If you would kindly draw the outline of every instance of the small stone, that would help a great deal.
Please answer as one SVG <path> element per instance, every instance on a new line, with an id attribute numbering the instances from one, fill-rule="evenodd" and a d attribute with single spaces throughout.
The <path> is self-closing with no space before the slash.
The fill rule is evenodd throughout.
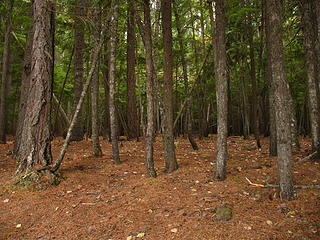
<path id="1" fill-rule="evenodd" d="M 228 209 L 225 205 L 219 205 L 216 210 L 216 216 L 218 220 L 227 221 L 231 220 L 232 218 L 232 211 L 229 207 Z"/>
<path id="2" fill-rule="evenodd" d="M 174 228 L 170 230 L 172 233 L 177 233 L 178 231 L 178 229 L 176 228 Z"/>

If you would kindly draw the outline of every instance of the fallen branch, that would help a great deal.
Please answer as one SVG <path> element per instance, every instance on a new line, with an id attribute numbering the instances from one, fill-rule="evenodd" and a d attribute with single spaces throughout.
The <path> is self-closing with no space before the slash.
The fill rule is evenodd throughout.
<path id="1" fill-rule="evenodd" d="M 318 152 L 316 151 L 311 154 L 307 156 L 295 163 L 295 164 L 299 164 L 306 161 L 311 159 L 312 158 L 316 155 L 317 155 Z"/>
<path id="2" fill-rule="evenodd" d="M 257 187 L 268 188 L 277 188 L 280 186 L 277 184 L 269 184 L 268 181 L 270 177 L 267 178 L 266 183 L 265 185 L 261 184 L 252 183 L 247 177 L 245 177 L 249 184 L 250 185 Z M 320 185 L 294 185 L 294 188 L 297 189 L 320 189 Z"/>

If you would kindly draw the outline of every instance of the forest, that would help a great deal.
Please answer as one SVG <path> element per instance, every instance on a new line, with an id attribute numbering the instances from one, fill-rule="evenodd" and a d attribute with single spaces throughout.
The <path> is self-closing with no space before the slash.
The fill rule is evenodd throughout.
<path id="1" fill-rule="evenodd" d="M 0 2 L 0 174 L 0 239 L 278 239 L 318 239 L 320 230 L 320 112 L 320 2 L 316 0 L 153 0 L 5 0 Z"/>

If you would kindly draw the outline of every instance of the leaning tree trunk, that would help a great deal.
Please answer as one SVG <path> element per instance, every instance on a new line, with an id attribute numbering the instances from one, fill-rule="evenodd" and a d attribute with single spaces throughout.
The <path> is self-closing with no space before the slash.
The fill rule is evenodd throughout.
<path id="1" fill-rule="evenodd" d="M 9 79 L 10 57 L 10 41 L 11 27 L 12 17 L 11 18 L 12 13 L 14 0 L 10 0 L 9 2 L 8 0 L 8 10 L 6 24 L 5 37 L 3 55 L 2 77 L 1 90 L 1 94 L 0 115 L 0 141 L 1 145 L 6 143 L 7 113 L 7 100 L 9 83 Z"/>
<path id="2" fill-rule="evenodd" d="M 285 68 L 282 38 L 282 30 L 281 7 L 277 0 L 266 0 L 266 17 L 267 15 L 266 23 L 270 41 L 268 45 L 268 50 L 270 53 L 269 63 L 271 63 L 271 84 L 274 91 L 275 113 L 277 140 L 278 171 L 279 184 L 280 188 L 280 196 L 281 198 L 290 200 L 295 198 L 295 194 L 293 182 L 292 169 L 291 135 L 290 120 L 289 97 L 287 93 L 287 87 L 288 83 Z"/>
<path id="3" fill-rule="evenodd" d="M 164 75 L 163 77 L 164 81 L 164 108 L 163 131 L 164 153 L 166 165 L 166 171 L 169 173 L 176 170 L 178 166 L 175 153 L 174 141 L 173 130 L 173 81 L 172 77 L 173 71 L 172 45 L 172 23 L 171 4 L 171 0 L 162 0 L 162 27 L 163 35 L 164 57 L 164 69 L 163 67 Z"/>
<path id="4" fill-rule="evenodd" d="M 320 155 L 320 112 L 319 95 L 318 72 L 320 69 L 317 63 L 316 48 L 316 38 L 317 38 L 315 29 L 316 25 L 313 21 L 314 17 L 313 18 L 314 11 L 311 1 L 306 0 L 302 0 L 301 9 L 302 17 L 301 22 L 304 35 L 305 63 L 307 78 L 308 97 L 309 115 L 311 127 L 312 147 L 312 151 L 318 151 L 318 158 Z"/>
<path id="5" fill-rule="evenodd" d="M 112 147 L 113 159 L 115 164 L 120 164 L 119 153 L 118 142 L 117 125 L 116 106 L 115 97 L 116 93 L 115 78 L 116 56 L 117 34 L 118 22 L 119 8 L 119 4 L 118 0 L 116 0 L 112 2 L 114 3 L 113 16 L 111 24 L 110 48 L 110 52 L 109 73 L 109 88 L 110 86 L 109 93 L 110 98 L 109 96 L 110 117 L 111 137 Z"/>
<path id="6" fill-rule="evenodd" d="M 49 5 L 47 1 L 36 0 L 33 4 L 33 41 L 31 57 L 31 69 L 29 93 L 23 130 L 21 138 L 19 161 L 17 172 L 18 175 L 24 171 L 27 173 L 32 170 L 37 163 L 43 166 L 48 166 L 52 160 L 51 152 L 50 123 L 51 100 L 52 90 L 52 83 L 51 74 L 52 68 L 50 52 L 51 54 L 51 47 L 49 22 Z"/>
<path id="7" fill-rule="evenodd" d="M 215 58 L 214 56 L 215 63 L 216 89 L 217 106 L 218 116 L 217 123 L 218 133 L 217 146 L 216 167 L 216 171 L 215 176 L 216 180 L 223 181 L 226 177 L 227 148 L 227 138 L 228 130 L 227 125 L 228 105 L 227 82 L 226 49 L 225 22 L 224 4 L 224 0 L 216 0 L 216 28 L 215 51 Z"/>
<path id="8" fill-rule="evenodd" d="M 152 69 L 153 68 L 152 63 L 152 45 L 151 28 L 150 5 L 150 0 L 144 0 L 144 21 L 145 29 L 144 34 L 146 54 L 146 73 L 147 107 L 147 126 L 145 138 L 146 163 L 146 169 L 148 177 L 156 177 L 157 174 L 154 168 L 153 152 L 154 130 L 154 95 L 153 93 L 154 89 Z"/>
<path id="9" fill-rule="evenodd" d="M 74 23 L 74 97 L 74 109 L 75 109 L 80 98 L 83 87 L 83 73 L 84 69 L 83 62 L 84 35 L 84 26 L 83 19 L 86 13 L 85 8 L 86 10 L 86 0 L 75 0 L 75 7 L 74 12 L 75 16 Z M 82 109 L 78 116 L 72 135 L 72 141 L 82 141 L 84 134 L 82 124 Z"/>
<path id="10" fill-rule="evenodd" d="M 136 42 L 135 23 L 135 12 L 133 6 L 133 0 L 128 0 L 128 15 L 127 20 L 128 24 L 127 39 L 127 113 L 128 139 L 139 138 L 139 128 L 137 112 L 136 96 L 136 92 L 135 67 L 135 46 Z"/>
<path id="11" fill-rule="evenodd" d="M 185 91 L 186 97 L 187 99 L 188 91 L 189 91 L 188 80 L 187 66 L 185 58 L 185 54 L 182 37 L 180 22 L 179 14 L 178 13 L 175 0 L 171 0 L 173 1 L 173 5 L 176 22 L 177 31 L 178 33 L 178 37 L 180 49 L 180 54 L 182 65 L 183 71 L 183 75 L 185 87 Z M 191 144 L 194 150 L 198 150 L 199 149 L 192 135 L 192 127 L 191 116 L 190 105 L 189 100 L 187 100 L 186 105 L 186 124 L 187 124 L 186 128 L 189 141 Z"/>

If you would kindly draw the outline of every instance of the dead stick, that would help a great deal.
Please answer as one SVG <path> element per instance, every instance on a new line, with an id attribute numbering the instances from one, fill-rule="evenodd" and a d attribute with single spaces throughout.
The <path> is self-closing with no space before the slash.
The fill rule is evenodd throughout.
<path id="1" fill-rule="evenodd" d="M 307 156 L 295 163 L 295 164 L 299 164 L 310 159 L 318 153 L 316 150 L 315 152 L 314 152 L 311 154 Z"/>
<path id="2" fill-rule="evenodd" d="M 280 186 L 277 184 L 269 184 L 267 181 L 269 180 L 266 180 L 266 184 L 265 185 L 261 184 L 252 183 L 247 177 L 245 177 L 249 184 L 253 186 L 267 188 L 277 188 Z M 320 189 L 320 185 L 294 185 L 294 188 L 297 189 Z"/>

